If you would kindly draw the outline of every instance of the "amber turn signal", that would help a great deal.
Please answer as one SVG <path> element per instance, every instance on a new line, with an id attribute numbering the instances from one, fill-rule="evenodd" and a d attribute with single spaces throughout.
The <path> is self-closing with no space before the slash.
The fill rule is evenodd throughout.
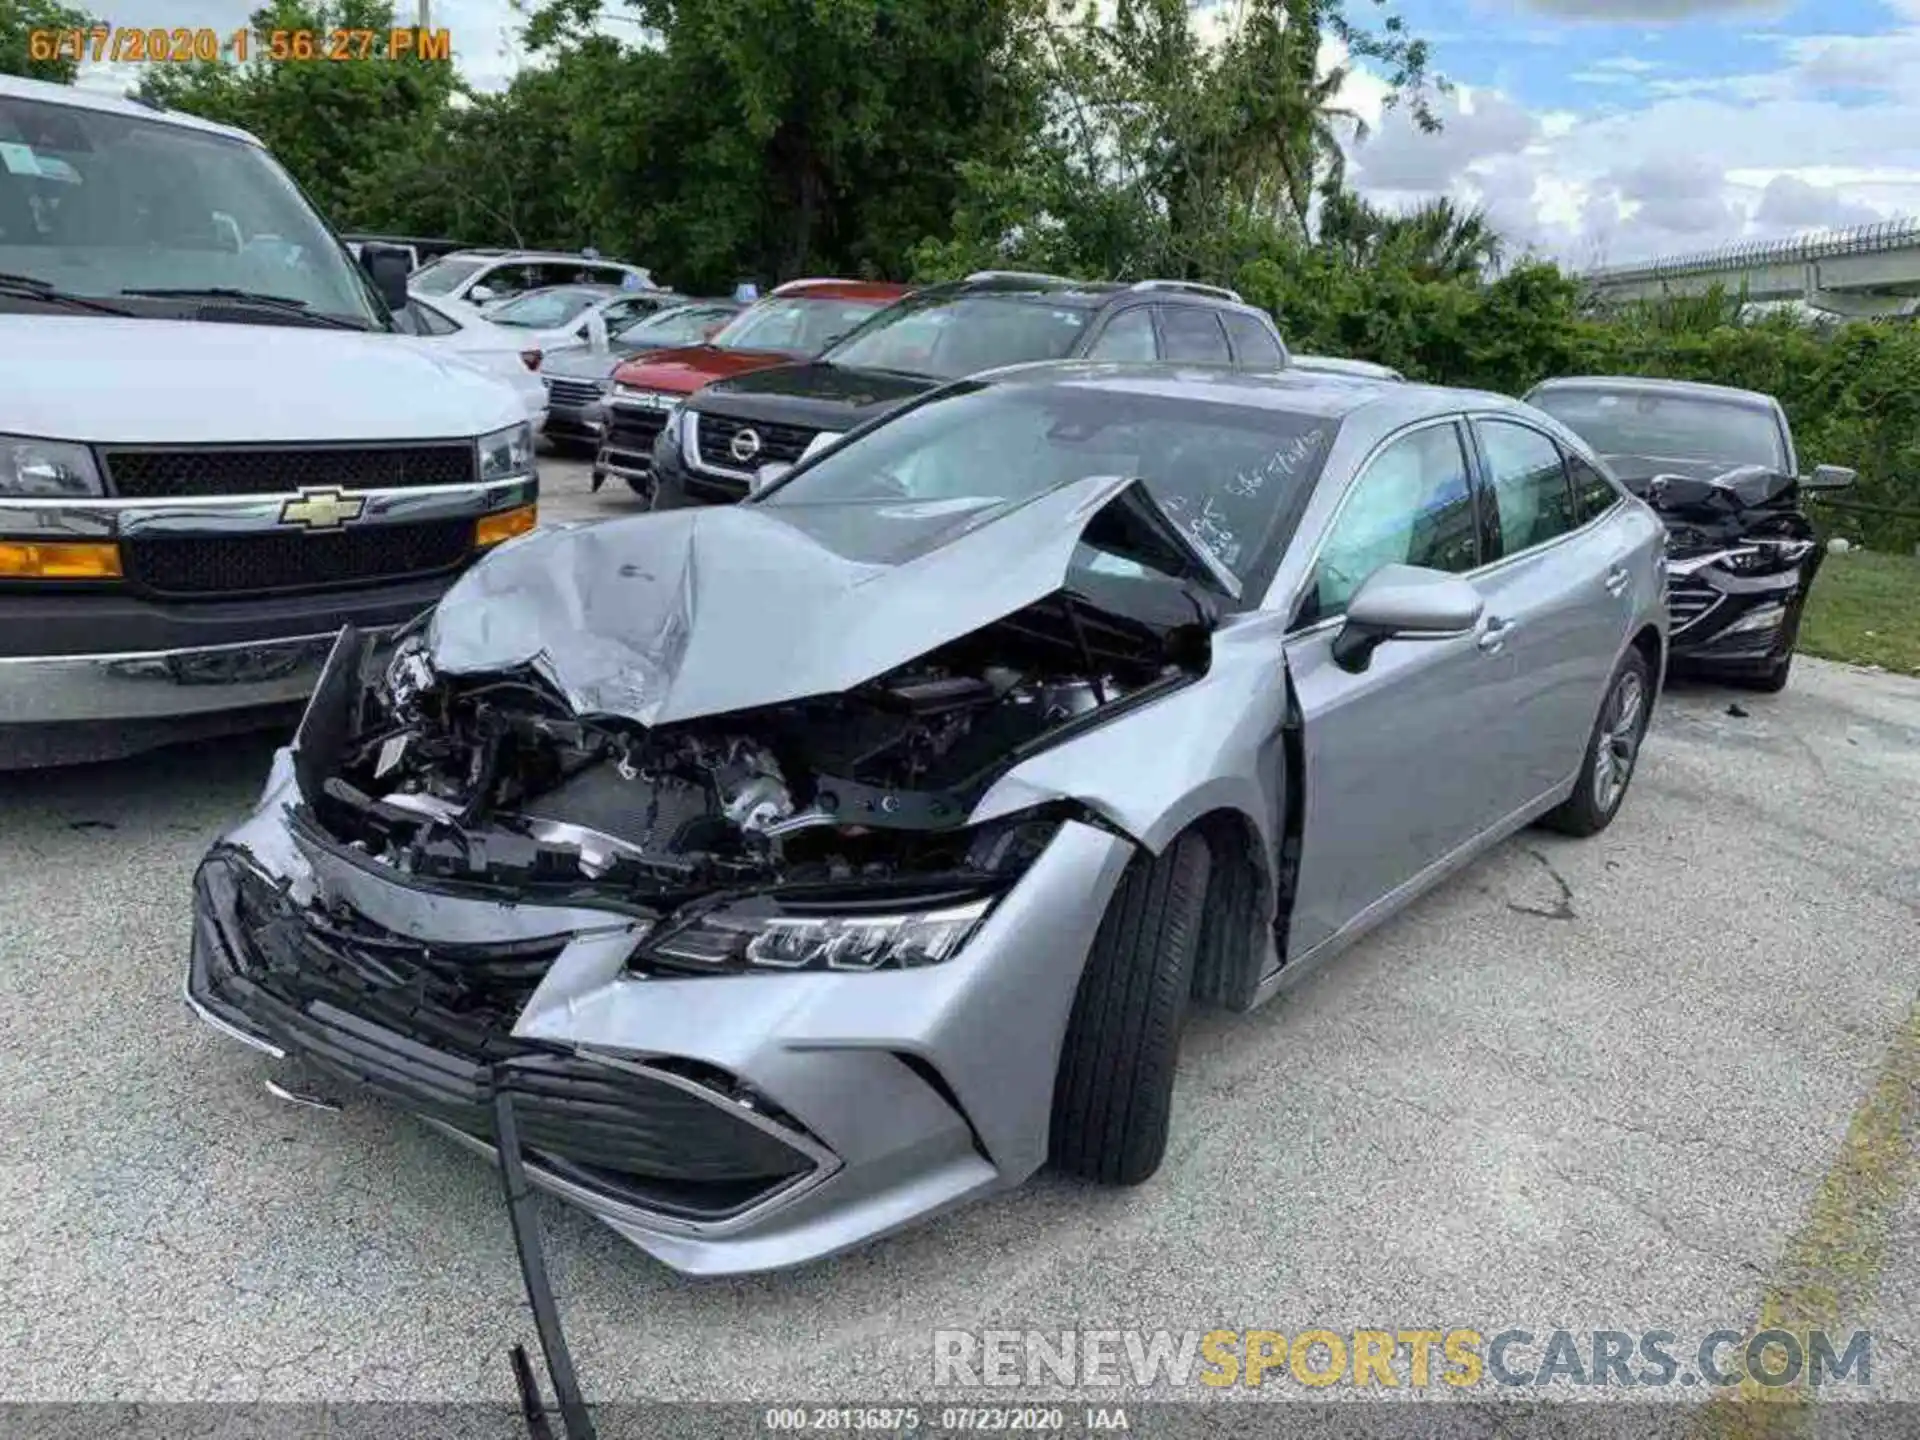
<path id="1" fill-rule="evenodd" d="M 112 543 L 68 542 L 34 542 L 0 539 L 0 579 L 44 579 L 55 580 L 118 579 L 122 574 L 118 545 Z"/>
<path id="2" fill-rule="evenodd" d="M 487 548 L 533 530 L 537 523 L 537 504 L 529 504 L 482 517 L 475 524 L 475 545 L 480 548 Z"/>

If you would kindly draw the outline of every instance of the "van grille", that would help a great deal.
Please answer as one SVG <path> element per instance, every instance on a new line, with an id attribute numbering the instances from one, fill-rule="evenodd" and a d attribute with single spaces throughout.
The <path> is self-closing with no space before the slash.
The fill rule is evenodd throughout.
<path id="1" fill-rule="evenodd" d="M 334 587 L 426 576 L 455 569 L 469 557 L 474 531 L 470 517 L 413 524 L 370 525 L 321 534 L 275 531 L 218 536 L 132 537 L 122 543 L 127 579 L 159 595 L 238 595 Z"/>
<path id="2" fill-rule="evenodd" d="M 114 494 L 126 498 L 154 499 L 287 493 L 304 488 L 331 487 L 348 490 L 394 489 L 474 483 L 476 457 L 471 442 L 389 446 L 324 446 L 285 448 L 106 449 L 104 456 L 109 484 Z"/>

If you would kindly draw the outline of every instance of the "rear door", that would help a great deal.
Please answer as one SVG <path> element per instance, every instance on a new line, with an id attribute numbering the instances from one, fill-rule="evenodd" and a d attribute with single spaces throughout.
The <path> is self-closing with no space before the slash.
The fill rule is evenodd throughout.
<path id="1" fill-rule="evenodd" d="M 1629 540 L 1605 519 L 1611 511 L 1582 470 L 1577 490 L 1568 472 L 1566 455 L 1552 436 L 1515 416 L 1478 415 L 1471 422 L 1479 456 L 1488 565 L 1480 579 L 1491 618 L 1501 625 L 1515 725 L 1512 735 L 1519 805 L 1537 799 L 1577 772 L 1601 696 L 1626 637 L 1632 604 L 1628 572 Z"/>
<path id="2" fill-rule="evenodd" d="M 1470 576 L 1480 564 L 1480 533 L 1465 425 L 1446 418 L 1422 422 L 1391 437 L 1363 464 L 1321 540 L 1285 644 L 1300 713 L 1304 774 L 1301 852 L 1287 953 L 1295 957 L 1378 911 L 1381 902 L 1478 834 L 1506 802 L 1504 748 L 1512 743 L 1502 660 L 1474 632 L 1446 638 L 1387 641 L 1357 675 L 1340 668 L 1330 653 L 1350 596 L 1381 564 L 1406 563 Z"/>

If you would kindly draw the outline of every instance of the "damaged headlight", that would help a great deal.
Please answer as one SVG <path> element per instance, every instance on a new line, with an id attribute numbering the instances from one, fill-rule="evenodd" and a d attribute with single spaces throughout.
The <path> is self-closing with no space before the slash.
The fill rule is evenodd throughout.
<path id="1" fill-rule="evenodd" d="M 1789 567 L 1805 558 L 1815 545 L 1812 540 L 1759 540 L 1749 542 L 1728 554 L 1723 562 L 1729 569 L 1739 573 L 1769 573 Z"/>
<path id="2" fill-rule="evenodd" d="M 799 913 L 764 895 L 719 908 L 652 935 L 635 958 L 680 970 L 724 972 L 739 969 L 861 971 L 917 968 L 942 962 L 956 954 L 990 912 L 990 897 L 919 910 L 903 909 L 889 914 L 827 915 Z"/>

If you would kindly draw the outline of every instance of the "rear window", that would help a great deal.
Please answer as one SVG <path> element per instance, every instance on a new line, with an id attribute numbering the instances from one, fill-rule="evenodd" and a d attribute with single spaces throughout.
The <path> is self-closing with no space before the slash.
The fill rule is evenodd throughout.
<path id="1" fill-rule="evenodd" d="M 901 301 L 823 357 L 841 365 L 891 370 L 952 380 L 1006 365 L 1064 358 L 1073 352 L 1091 317 L 1085 308 L 1051 302 L 1044 297 L 966 294 L 929 296 Z"/>
<path id="2" fill-rule="evenodd" d="M 1760 407 L 1682 393 L 1579 387 L 1557 387 L 1536 392 L 1528 402 L 1561 421 L 1601 454 L 1722 463 L 1728 467 L 1749 464 L 1785 469 L 1787 464 L 1783 438 L 1773 412 Z"/>
<path id="3" fill-rule="evenodd" d="M 477 260 L 461 260 L 443 259 L 432 262 L 409 277 L 408 286 L 427 294 L 447 294 L 478 271 L 485 262 Z"/>

